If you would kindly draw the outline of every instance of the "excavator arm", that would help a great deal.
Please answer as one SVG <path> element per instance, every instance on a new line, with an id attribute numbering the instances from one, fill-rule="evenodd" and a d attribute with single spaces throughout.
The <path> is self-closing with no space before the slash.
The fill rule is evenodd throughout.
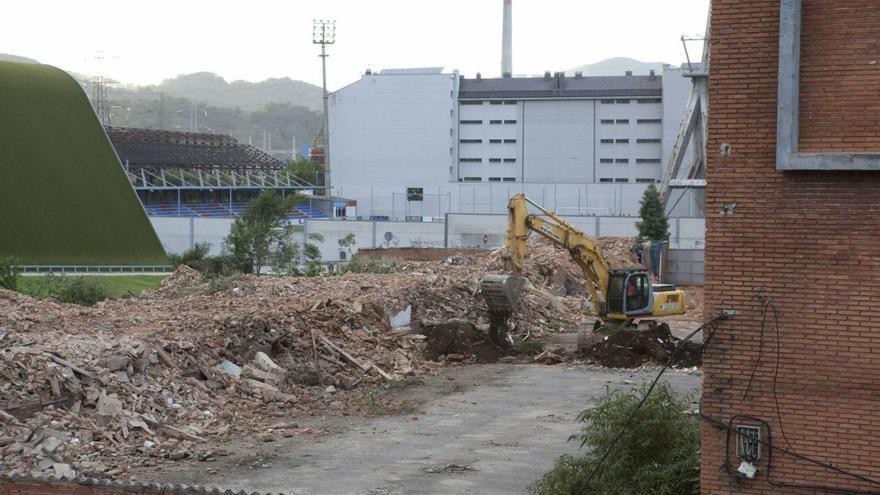
<path id="1" fill-rule="evenodd" d="M 526 248 L 526 244 L 529 233 L 533 231 L 569 252 L 573 261 L 581 268 L 586 279 L 586 288 L 592 299 L 594 315 L 605 315 L 605 289 L 608 285 L 610 269 L 608 264 L 599 252 L 594 239 L 566 222 L 552 211 L 547 210 L 536 204 L 520 193 L 510 198 L 506 245 L 510 263 L 516 272 L 522 271 Z M 528 204 L 532 204 L 544 214 L 546 218 L 528 213 Z"/>

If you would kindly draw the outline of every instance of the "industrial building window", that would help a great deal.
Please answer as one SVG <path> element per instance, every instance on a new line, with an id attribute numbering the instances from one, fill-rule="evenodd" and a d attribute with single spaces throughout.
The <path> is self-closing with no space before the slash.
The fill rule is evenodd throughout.
<path id="1" fill-rule="evenodd" d="M 499 100 L 494 100 L 489 102 L 491 103 L 489 104 L 494 105 L 502 105 L 503 103 L 503 101 Z"/>
<path id="2" fill-rule="evenodd" d="M 628 183 L 630 179 L 626 178 L 616 178 L 615 181 L 617 183 Z"/>
<path id="3" fill-rule="evenodd" d="M 608 158 L 601 158 L 600 161 L 600 163 L 614 163 L 614 159 Z"/>
<path id="4" fill-rule="evenodd" d="M 603 144 L 612 144 L 614 143 L 614 139 L 602 139 L 599 141 Z"/>
<path id="5" fill-rule="evenodd" d="M 658 124 L 662 123 L 662 119 L 638 119 L 637 122 L 639 124 Z"/>
<path id="6" fill-rule="evenodd" d="M 628 139 L 616 139 L 616 143 L 619 144 L 629 144 L 630 140 Z"/>
<path id="7" fill-rule="evenodd" d="M 613 179 L 611 178 L 600 178 L 599 182 L 602 183 L 612 183 L 613 181 Z"/>
<path id="8" fill-rule="evenodd" d="M 499 177 L 489 177 L 488 180 L 490 182 L 500 182 L 501 180 L 501 178 Z"/>
<path id="9" fill-rule="evenodd" d="M 514 158 L 506 158 L 502 160 L 504 161 L 502 162 L 507 163 L 516 163 L 516 159 Z"/>
<path id="10" fill-rule="evenodd" d="M 488 141 L 492 144 L 498 144 L 502 143 L 502 140 L 500 139 L 491 139 Z"/>
<path id="11" fill-rule="evenodd" d="M 483 101 L 476 100 L 476 101 L 469 100 L 465 100 L 460 102 L 461 105 L 482 105 L 483 103 Z"/>
<path id="12" fill-rule="evenodd" d="M 460 124 L 481 124 L 484 122 L 481 120 L 460 120 Z"/>
<path id="13" fill-rule="evenodd" d="M 504 120 L 504 124 L 515 124 L 518 122 L 515 119 L 513 120 Z"/>
<path id="14" fill-rule="evenodd" d="M 462 163 L 482 163 L 482 158 L 461 158 L 458 160 Z"/>
<path id="15" fill-rule="evenodd" d="M 656 139 L 650 138 L 652 139 L 637 139 L 637 143 L 640 144 L 652 144 L 657 143 L 657 144 L 661 143 L 661 139 Z"/>
<path id="16" fill-rule="evenodd" d="M 464 177 L 464 181 L 467 182 L 481 182 L 483 178 L 479 177 Z"/>
<path id="17" fill-rule="evenodd" d="M 637 100 L 639 104 L 640 103 L 644 104 L 651 103 L 662 103 L 662 98 L 651 98 L 649 99 L 641 99 Z"/>
<path id="18" fill-rule="evenodd" d="M 487 160 L 491 163 L 501 163 L 502 161 L 502 159 L 500 158 L 490 158 Z"/>
<path id="19" fill-rule="evenodd" d="M 518 141 L 515 139 L 505 139 L 502 141 L 506 144 L 514 144 Z"/>
<path id="20" fill-rule="evenodd" d="M 630 123 L 629 119 L 617 119 L 615 123 L 618 124 L 628 124 Z"/>
<path id="21" fill-rule="evenodd" d="M 628 99 L 619 99 L 615 101 L 617 102 L 615 103 L 620 104 L 629 104 L 630 102 L 630 100 Z"/>
<path id="22" fill-rule="evenodd" d="M 515 182 L 516 180 L 516 178 L 514 177 L 506 177 L 502 180 L 505 182 Z"/>
<path id="23" fill-rule="evenodd" d="M 629 159 L 627 158 L 619 158 L 615 160 L 615 163 L 622 164 L 627 164 L 629 163 Z"/>
<path id="24" fill-rule="evenodd" d="M 647 164 L 657 164 L 661 163 L 661 159 L 657 158 L 640 158 L 636 160 L 636 163 Z"/>
<path id="25" fill-rule="evenodd" d="M 482 143 L 482 139 L 460 139 L 460 143 L 465 144 L 478 144 Z"/>
<path id="26" fill-rule="evenodd" d="M 517 102 L 516 101 L 506 100 L 504 102 L 505 105 L 516 105 Z"/>
<path id="27" fill-rule="evenodd" d="M 602 119 L 601 122 L 601 124 L 613 124 L 615 123 L 614 119 Z"/>
<path id="28" fill-rule="evenodd" d="M 615 102 L 615 100 L 613 99 L 604 99 L 600 101 L 602 102 L 600 103 L 605 104 L 614 104 Z"/>
<path id="29" fill-rule="evenodd" d="M 653 183 L 657 182 L 656 179 L 650 178 L 638 178 L 634 181 L 637 183 Z"/>
<path id="30" fill-rule="evenodd" d="M 501 120 L 490 120 L 489 123 L 492 124 L 501 124 L 504 122 Z"/>

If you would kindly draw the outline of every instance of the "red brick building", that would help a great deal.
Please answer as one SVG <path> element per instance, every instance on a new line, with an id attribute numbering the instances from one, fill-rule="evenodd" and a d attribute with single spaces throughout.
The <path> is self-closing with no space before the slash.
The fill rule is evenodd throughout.
<path id="1" fill-rule="evenodd" d="M 706 307 L 708 316 L 730 309 L 741 313 L 722 323 L 704 357 L 702 494 L 751 494 L 880 493 L 880 114 L 880 0 L 712 0 L 707 191 Z M 737 471 L 745 460 L 758 469 L 752 480 Z M 738 430 L 761 438 L 737 444 Z M 729 144 L 729 157 L 719 151 Z"/>

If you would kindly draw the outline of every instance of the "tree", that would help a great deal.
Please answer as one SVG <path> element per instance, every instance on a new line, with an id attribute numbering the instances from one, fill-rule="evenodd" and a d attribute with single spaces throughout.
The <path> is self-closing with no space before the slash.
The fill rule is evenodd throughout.
<path id="1" fill-rule="evenodd" d="M 659 192 L 654 184 L 650 184 L 645 191 L 640 203 L 640 214 L 641 220 L 636 225 L 638 231 L 639 239 L 645 241 L 664 241 L 669 239 L 669 223 L 664 211 Z"/>
<path id="2" fill-rule="evenodd" d="M 301 157 L 294 161 L 288 160 L 287 162 L 288 170 L 295 175 L 315 185 L 322 186 L 324 183 L 325 173 L 323 165 L 315 163 L 309 159 Z"/>
<path id="3" fill-rule="evenodd" d="M 356 245 L 356 241 L 355 234 L 350 232 L 344 237 L 338 240 L 338 244 L 341 249 L 345 249 L 351 257 L 354 254 L 353 249 Z"/>
<path id="4" fill-rule="evenodd" d="M 276 267 L 288 267 L 296 261 L 299 251 L 292 239 L 294 227 L 288 220 L 288 212 L 295 203 L 302 199 L 293 194 L 283 198 L 275 192 L 266 190 L 262 192 L 255 198 L 249 202 L 244 213 L 235 219 L 224 242 L 224 249 L 243 273 L 255 273 L 259 276 L 261 267 L 270 263 Z"/>
<path id="5" fill-rule="evenodd" d="M 660 495 L 694 495 L 700 493 L 700 417 L 689 412 L 691 398 L 678 395 L 672 386 L 661 381 L 635 415 L 620 440 L 614 441 L 647 390 L 647 385 L 633 391 L 614 391 L 600 398 L 593 407 L 582 412 L 577 419 L 585 424 L 581 432 L 571 438 L 580 441 L 583 452 L 577 455 L 567 454 L 557 459 L 554 468 L 530 486 L 530 492 L 535 495 L 589 494 L 601 495 L 655 494 Z M 602 456 L 610 449 L 614 449 L 603 463 Z M 595 470 L 588 492 L 586 483 Z"/>

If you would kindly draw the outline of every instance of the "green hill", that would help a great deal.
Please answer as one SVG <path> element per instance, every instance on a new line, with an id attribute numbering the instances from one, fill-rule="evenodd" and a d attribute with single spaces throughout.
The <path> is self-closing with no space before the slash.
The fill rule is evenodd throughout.
<path id="1" fill-rule="evenodd" d="M 71 265 L 78 264 L 107 265 L 150 265 L 167 263 L 165 253 L 80 85 L 63 71 L 49 66 L 0 62 L 0 256 L 14 256 L 23 264 Z"/>

